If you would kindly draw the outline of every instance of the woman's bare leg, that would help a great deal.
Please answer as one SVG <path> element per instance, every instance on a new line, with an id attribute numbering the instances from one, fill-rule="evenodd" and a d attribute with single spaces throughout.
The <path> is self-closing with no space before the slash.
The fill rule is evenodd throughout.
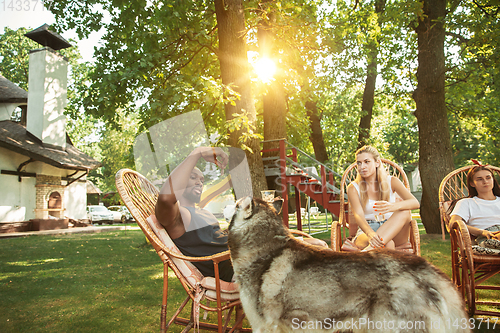
<path id="1" fill-rule="evenodd" d="M 311 245 L 328 248 L 328 244 L 324 241 L 320 239 L 312 238 L 303 238 L 302 242 L 303 241 Z"/>
<path id="2" fill-rule="evenodd" d="M 393 240 L 396 247 L 405 243 L 408 242 L 409 235 L 410 229 L 411 213 L 408 211 L 397 211 L 377 230 L 377 234 L 381 237 L 386 244 L 390 241 Z"/>
<path id="3" fill-rule="evenodd" d="M 392 239 L 391 241 L 387 242 L 385 246 L 386 249 L 390 249 L 394 250 L 395 248 L 395 243 Z"/>
<path id="4" fill-rule="evenodd" d="M 377 233 L 382 239 L 386 245 L 386 248 L 390 248 L 394 249 L 395 247 L 408 242 L 410 229 L 411 213 L 408 211 L 398 211 L 393 213 L 391 217 L 377 230 Z M 359 248 L 367 250 L 374 249 L 370 246 L 367 234 L 360 234 L 354 244 Z"/>

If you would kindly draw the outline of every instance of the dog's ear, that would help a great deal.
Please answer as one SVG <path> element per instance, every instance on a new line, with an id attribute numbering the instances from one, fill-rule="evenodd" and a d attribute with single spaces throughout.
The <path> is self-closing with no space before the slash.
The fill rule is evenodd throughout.
<path id="1" fill-rule="evenodd" d="M 280 214 L 282 209 L 283 203 L 284 200 L 281 198 L 275 198 L 275 199 L 272 204 L 272 205 L 278 214 Z"/>

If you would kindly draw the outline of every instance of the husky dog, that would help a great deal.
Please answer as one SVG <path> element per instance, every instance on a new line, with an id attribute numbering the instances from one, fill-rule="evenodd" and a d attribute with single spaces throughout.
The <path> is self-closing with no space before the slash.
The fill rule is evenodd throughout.
<path id="1" fill-rule="evenodd" d="M 308 245 L 295 239 L 283 225 L 279 213 L 282 201 L 276 201 L 276 208 L 261 200 L 247 197 L 239 200 L 229 226 L 228 242 L 236 280 L 240 286 L 240 298 L 245 312 L 254 332 L 373 332 L 469 332 L 473 325 L 464 311 L 464 303 L 459 293 L 446 275 L 420 257 L 388 250 L 378 250 L 360 253 L 341 253 Z"/>

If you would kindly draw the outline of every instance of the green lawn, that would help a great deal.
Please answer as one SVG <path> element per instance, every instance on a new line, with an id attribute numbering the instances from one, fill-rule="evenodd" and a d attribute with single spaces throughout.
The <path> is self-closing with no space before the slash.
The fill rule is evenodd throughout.
<path id="1" fill-rule="evenodd" d="M 0 332 L 157 332 L 159 328 L 159 316 L 162 287 L 162 264 L 156 253 L 145 241 L 143 234 L 139 229 L 95 234 L 80 234 L 0 239 Z M 422 255 L 449 275 L 450 241 L 442 242 L 438 236 L 422 235 Z M 177 305 L 182 301 L 184 292 L 177 279 L 173 276 L 168 278 L 170 286 L 175 288 L 172 294 Z M 322 233 L 315 236 L 329 241 L 329 233 Z M 173 327 L 169 332 L 181 332 L 181 327 Z M 174 308 L 172 304 L 169 308 L 169 314 L 173 313 Z"/>
<path id="2" fill-rule="evenodd" d="M 157 331 L 162 285 L 162 265 L 157 255 L 150 246 L 143 246 L 145 239 L 141 230 L 91 234 L 81 234 L 54 236 L 35 236 L 24 238 L 4 239 L 0 241 L 0 292 L 2 300 L 0 306 L 0 332 L 150 332 Z"/>

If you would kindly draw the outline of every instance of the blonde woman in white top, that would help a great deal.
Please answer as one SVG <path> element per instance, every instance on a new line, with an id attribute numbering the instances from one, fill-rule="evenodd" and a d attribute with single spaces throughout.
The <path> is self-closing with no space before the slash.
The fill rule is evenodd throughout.
<path id="1" fill-rule="evenodd" d="M 409 236 L 411 216 L 411 209 L 419 209 L 419 202 L 397 177 L 388 176 L 380 159 L 380 155 L 374 147 L 365 146 L 356 151 L 356 159 L 358 175 L 354 182 L 349 185 L 347 189 L 348 199 L 352 208 L 355 221 L 359 229 L 354 241 L 357 247 L 366 251 L 376 248 L 387 248 L 392 249 L 407 242 Z M 396 201 L 396 192 L 401 199 Z"/>

